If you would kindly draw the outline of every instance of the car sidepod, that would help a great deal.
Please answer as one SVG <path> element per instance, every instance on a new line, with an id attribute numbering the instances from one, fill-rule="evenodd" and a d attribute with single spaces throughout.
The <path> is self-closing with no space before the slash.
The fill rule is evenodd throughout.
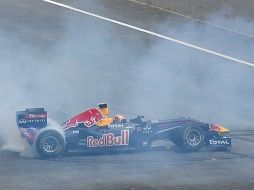
<path id="1" fill-rule="evenodd" d="M 128 123 L 114 123 L 107 126 L 99 127 L 96 124 L 91 127 L 87 127 L 81 124 L 79 124 L 76 128 L 72 128 L 65 131 L 66 139 L 67 143 L 66 148 L 70 150 L 74 150 L 76 149 L 82 151 L 92 151 L 114 150 L 134 148 L 136 146 L 135 144 L 136 136 L 135 125 Z"/>

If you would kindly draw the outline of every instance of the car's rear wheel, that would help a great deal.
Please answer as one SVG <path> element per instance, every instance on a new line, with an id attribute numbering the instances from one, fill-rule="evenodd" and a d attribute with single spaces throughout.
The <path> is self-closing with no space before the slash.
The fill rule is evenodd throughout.
<path id="1" fill-rule="evenodd" d="M 36 143 L 36 147 L 37 151 L 41 158 L 52 158 L 60 156 L 63 153 L 64 149 L 64 139 L 60 133 L 56 131 L 52 130 L 48 130 L 43 132 L 38 136 Z"/>

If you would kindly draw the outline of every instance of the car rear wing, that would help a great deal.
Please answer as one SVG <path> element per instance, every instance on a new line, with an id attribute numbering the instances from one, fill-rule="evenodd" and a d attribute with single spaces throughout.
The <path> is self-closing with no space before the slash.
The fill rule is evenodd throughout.
<path id="1" fill-rule="evenodd" d="M 28 108 L 24 111 L 17 111 L 16 114 L 16 118 L 17 126 L 20 128 L 42 128 L 47 126 L 47 111 L 44 110 L 44 108 Z"/>

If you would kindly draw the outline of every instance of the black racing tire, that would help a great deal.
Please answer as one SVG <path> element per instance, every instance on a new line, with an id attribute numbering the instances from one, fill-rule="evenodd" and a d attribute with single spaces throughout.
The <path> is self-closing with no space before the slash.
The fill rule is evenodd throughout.
<path id="1" fill-rule="evenodd" d="M 179 129 L 172 131 L 169 135 L 169 139 L 172 143 L 178 147 L 181 147 L 183 144 L 183 140 L 181 136 L 182 132 L 182 130 L 180 129 Z"/>
<path id="2" fill-rule="evenodd" d="M 65 148 L 65 144 L 63 136 L 58 132 L 53 130 L 46 130 L 39 135 L 36 141 L 36 149 L 40 157 L 44 159 L 51 158 L 55 158 L 61 156 Z"/>
<path id="3" fill-rule="evenodd" d="M 182 149 L 186 152 L 195 152 L 200 150 L 204 144 L 205 138 L 205 134 L 203 130 L 203 129 L 198 126 L 189 126 L 184 128 L 181 135 L 182 145 L 181 144 Z"/>

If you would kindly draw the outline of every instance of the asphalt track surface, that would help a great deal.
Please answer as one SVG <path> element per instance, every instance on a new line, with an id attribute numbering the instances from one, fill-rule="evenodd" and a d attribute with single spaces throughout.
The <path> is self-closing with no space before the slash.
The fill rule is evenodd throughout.
<path id="1" fill-rule="evenodd" d="M 156 149 L 146 152 L 126 152 L 107 154 L 89 154 L 81 155 L 71 154 L 58 159 L 44 160 L 20 157 L 18 153 L 4 151 L 0 151 L 0 170 L 1 174 L 0 179 L 1 189 L 5 190 L 24 189 L 30 190 L 37 189 L 41 190 L 52 189 L 93 189 L 97 190 L 102 189 L 148 189 L 152 190 L 161 189 L 228 189 L 253 189 L 254 182 L 254 153 L 253 149 L 254 141 L 254 131 L 239 131 L 233 134 L 233 147 L 228 151 L 217 151 L 205 148 L 196 153 L 185 153 L 179 152 L 173 145 L 168 149 Z"/>
<path id="2" fill-rule="evenodd" d="M 179 152 L 173 146 L 168 150 L 133 153 L 91 155 L 68 155 L 59 159 L 47 160 L 20 157 L 18 152 L 0 151 L 0 190 L 11 190 L 24 189 L 29 190 L 64 189 L 133 189 L 218 189 L 254 189 L 254 131 L 248 130 L 233 132 L 233 145 L 230 151 L 215 151 L 203 148 L 200 152 L 186 154 Z M 93 41 L 102 36 L 110 41 L 116 37 L 122 40 L 132 52 L 134 58 L 147 51 L 146 48 L 156 41 L 161 40 L 149 35 L 114 25 L 114 34 L 101 32 L 102 28 L 112 27 L 112 24 L 58 7 L 39 1 L 27 0 L 17 1 L 2 0 L 0 4 L 1 28 L 7 36 L 4 42 L 7 48 L 5 52 L 0 52 L 3 57 L 12 49 L 8 48 L 8 44 L 16 44 L 16 40 L 23 41 L 22 46 L 18 45 L 20 49 L 31 49 L 32 54 L 42 53 L 46 56 L 56 52 L 52 52 L 51 48 L 65 37 L 66 25 L 66 19 L 70 19 L 82 34 L 85 30 Z M 173 30 L 169 33 L 159 24 L 167 19 L 167 25 L 179 25 L 193 22 L 171 14 L 126 1 L 106 1 L 102 0 L 86 1 L 70 1 L 66 0 L 60 2 L 91 12 L 166 35 L 170 35 L 182 40 L 232 56 L 249 61 L 253 60 L 252 49 L 246 49 L 246 39 L 252 44 L 254 39 L 207 26 L 214 39 L 214 43 L 207 44 L 201 39 L 207 37 L 202 35 L 197 38 L 186 39 L 185 36 L 178 36 L 178 32 Z M 219 34 L 227 32 L 227 40 L 232 38 L 230 45 L 240 47 L 231 49 L 213 34 Z M 229 61 L 225 64 L 234 64 L 238 67 L 242 67 Z M 180 49 L 185 49 L 181 45 L 175 45 Z M 210 55 L 210 59 L 221 59 Z M 140 37 L 142 41 L 137 41 L 136 35 Z M 133 37 L 126 40 L 127 34 Z M 196 54 L 197 50 L 190 50 L 189 51 Z M 245 54 L 240 53 L 245 50 Z M 74 43 L 83 43 L 77 41 Z"/>

